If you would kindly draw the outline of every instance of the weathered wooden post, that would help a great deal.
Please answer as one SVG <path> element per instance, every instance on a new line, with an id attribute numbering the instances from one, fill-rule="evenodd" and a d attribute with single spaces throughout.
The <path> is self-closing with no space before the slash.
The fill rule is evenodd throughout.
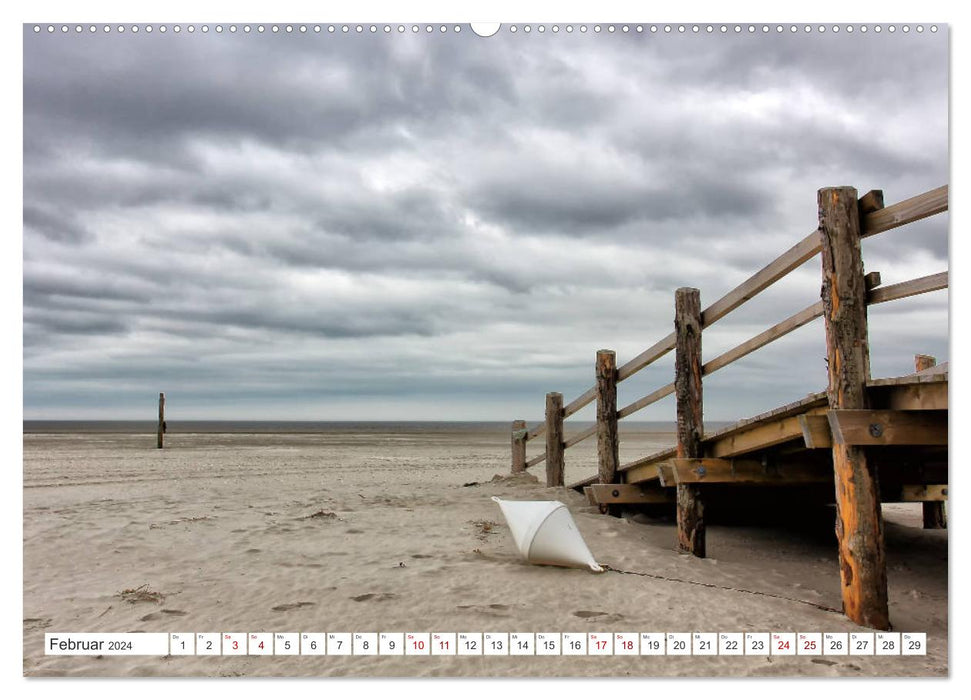
<path id="1" fill-rule="evenodd" d="M 546 470 L 548 487 L 564 485 L 564 450 L 563 427 L 563 395 L 558 392 L 551 392 L 546 395 Z"/>
<path id="2" fill-rule="evenodd" d="M 511 444 L 512 450 L 512 460 L 511 471 L 513 474 L 525 471 L 526 453 L 526 438 L 527 432 L 525 420 L 515 420 L 512 424 Z"/>
<path id="3" fill-rule="evenodd" d="M 822 298 L 826 331 L 828 378 L 827 395 L 830 411 L 867 408 L 866 383 L 869 377 L 869 360 L 865 281 L 861 249 L 859 210 L 856 190 L 851 187 L 835 187 L 818 190 L 819 229 L 822 249 Z M 884 630 L 889 629 L 886 566 L 882 514 L 877 477 L 861 447 L 834 443 L 832 449 L 837 507 L 836 533 L 838 538 L 843 612 L 857 624 Z"/>
<path id="4" fill-rule="evenodd" d="M 601 349 L 597 352 L 596 361 L 597 418 L 598 472 L 600 483 L 616 483 L 619 463 L 619 444 L 617 410 L 617 382 L 616 355 L 614 351 Z"/>
<path id="5" fill-rule="evenodd" d="M 675 378 L 675 392 L 677 408 L 677 458 L 682 459 L 703 457 L 701 439 L 703 434 L 702 337 L 700 290 L 692 288 L 678 288 L 675 297 L 675 331 L 676 335 Z M 679 551 L 704 558 L 706 554 L 704 507 L 699 484 L 678 484 L 677 489 L 677 518 Z"/>
<path id="6" fill-rule="evenodd" d="M 928 502 L 926 501 L 922 503 L 923 519 L 923 527 L 926 529 L 945 529 L 947 525 L 945 506 L 943 502 Z M 936 366 L 937 362 L 935 357 L 921 354 L 915 355 L 915 371 L 920 372 Z"/>
<path id="7" fill-rule="evenodd" d="M 163 449 L 163 437 L 166 430 L 164 409 L 165 407 L 165 398 L 164 393 L 159 393 L 158 414 L 157 439 L 157 449 Z"/>

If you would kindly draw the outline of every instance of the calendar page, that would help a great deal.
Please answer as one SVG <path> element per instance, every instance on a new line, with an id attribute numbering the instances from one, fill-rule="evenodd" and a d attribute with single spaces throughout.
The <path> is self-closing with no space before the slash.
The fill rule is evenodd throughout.
<path id="1" fill-rule="evenodd" d="M 80 5 L 62 18 L 40 14 L 23 25 L 23 676 L 42 677 L 855 678 L 949 676 L 947 486 L 949 25 L 911 7 L 907 22 L 772 22 L 652 21 L 648 5 L 577 21 L 445 22 L 398 7 L 382 21 L 326 21 L 324 5 L 297 15 L 231 13 L 205 21 L 105 21 Z M 827 240 L 833 202 L 850 195 L 850 254 L 865 327 L 848 355 L 837 348 L 840 316 L 851 304 L 836 286 L 842 252 Z M 842 403 L 845 368 L 862 367 L 860 405 Z"/>

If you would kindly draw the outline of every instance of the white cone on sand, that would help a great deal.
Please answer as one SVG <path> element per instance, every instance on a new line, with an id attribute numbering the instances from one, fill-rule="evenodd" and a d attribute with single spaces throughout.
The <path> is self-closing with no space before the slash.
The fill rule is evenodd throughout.
<path id="1" fill-rule="evenodd" d="M 514 540 L 523 557 L 532 563 L 574 567 L 587 567 L 596 572 L 604 572 L 603 568 L 597 564 L 582 537 L 567 507 L 560 501 L 509 501 L 491 497 L 499 506 L 508 524 Z"/>

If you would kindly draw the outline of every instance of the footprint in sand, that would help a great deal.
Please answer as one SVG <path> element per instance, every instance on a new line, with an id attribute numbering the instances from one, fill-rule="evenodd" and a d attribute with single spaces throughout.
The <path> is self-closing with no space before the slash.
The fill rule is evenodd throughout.
<path id="1" fill-rule="evenodd" d="M 51 626 L 52 622 L 52 618 L 23 618 L 23 626 L 26 631 L 31 631 L 45 629 Z"/>
<path id="2" fill-rule="evenodd" d="M 300 601 L 302 602 L 289 603 L 278 605 L 271 608 L 272 611 L 279 612 L 283 612 L 306 607 L 312 607 L 317 604 L 314 602 Z"/>
<path id="3" fill-rule="evenodd" d="M 351 599 L 357 602 L 363 602 L 372 600 L 377 601 L 381 601 L 393 599 L 397 597 L 395 594 L 389 593 L 369 593 L 352 597 Z"/>
<path id="4" fill-rule="evenodd" d="M 599 611 L 590 611 L 583 610 L 579 611 L 573 611 L 573 615 L 582 619 L 590 619 L 597 618 L 597 622 L 609 623 L 619 621 L 623 619 L 623 616 L 618 614 Z"/>
<path id="5" fill-rule="evenodd" d="M 410 556 L 414 559 L 425 559 L 432 558 L 432 555 L 416 554 L 414 554 Z"/>

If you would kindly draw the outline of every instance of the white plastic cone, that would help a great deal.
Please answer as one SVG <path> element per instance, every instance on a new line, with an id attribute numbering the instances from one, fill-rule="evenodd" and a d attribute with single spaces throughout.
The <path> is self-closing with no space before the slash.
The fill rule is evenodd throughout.
<path id="1" fill-rule="evenodd" d="M 559 501 L 507 501 L 491 497 L 499 506 L 508 524 L 514 540 L 523 557 L 532 563 L 574 567 L 588 567 L 595 572 L 603 572 L 603 568 L 598 565 L 583 539 L 567 507 Z"/>

